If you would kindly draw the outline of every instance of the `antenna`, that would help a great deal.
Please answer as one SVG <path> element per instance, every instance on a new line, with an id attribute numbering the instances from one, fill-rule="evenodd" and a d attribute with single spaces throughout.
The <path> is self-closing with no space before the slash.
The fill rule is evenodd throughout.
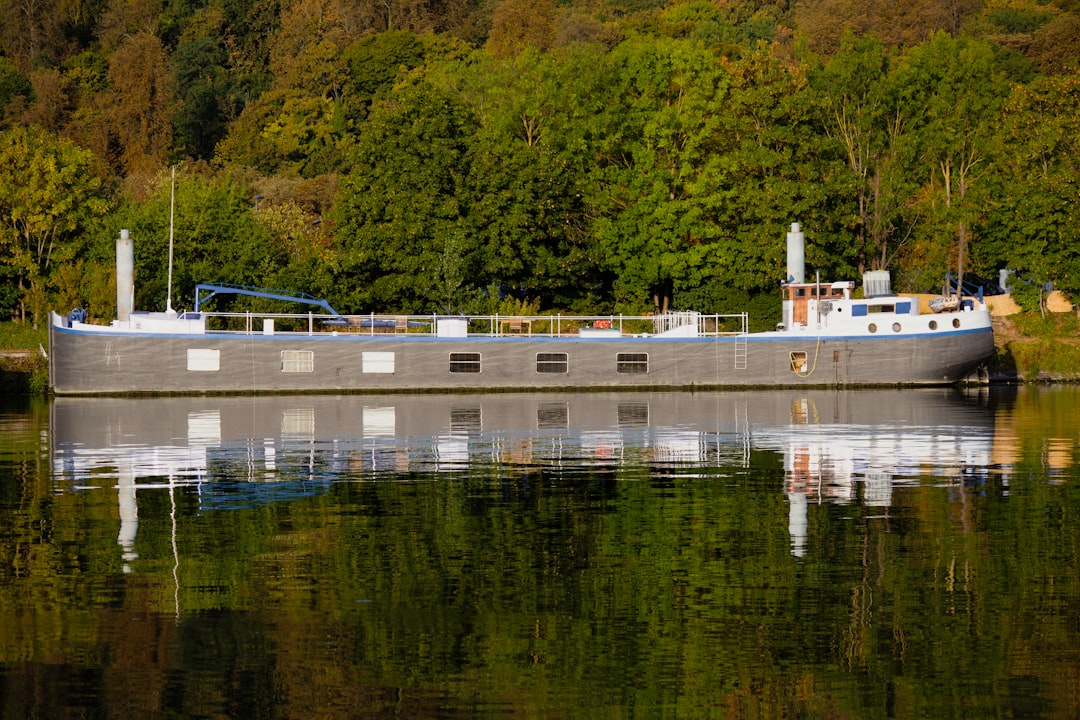
<path id="1" fill-rule="evenodd" d="M 170 205 L 169 232 L 169 248 L 168 265 L 167 288 L 167 299 L 166 312 L 171 314 L 173 311 L 171 303 L 171 291 L 173 267 L 174 214 L 175 200 L 175 165 L 172 165 L 171 172 Z"/>

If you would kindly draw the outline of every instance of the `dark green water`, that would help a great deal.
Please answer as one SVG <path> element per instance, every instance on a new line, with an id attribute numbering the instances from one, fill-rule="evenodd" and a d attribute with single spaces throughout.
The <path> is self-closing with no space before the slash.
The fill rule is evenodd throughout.
<path id="1" fill-rule="evenodd" d="M 63 399 L 33 406 L 0 406 L 0 717 L 398 717 L 1069 718 L 1080 716 L 1080 387 L 993 390 L 530 395 L 308 398 Z"/>

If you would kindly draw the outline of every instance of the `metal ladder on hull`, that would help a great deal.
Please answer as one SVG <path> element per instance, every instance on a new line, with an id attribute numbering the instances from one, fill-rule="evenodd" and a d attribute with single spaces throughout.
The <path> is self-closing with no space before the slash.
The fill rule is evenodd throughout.
<path id="1" fill-rule="evenodd" d="M 740 332 L 736 335 L 734 347 L 735 352 L 734 363 L 736 370 L 745 370 L 747 367 L 748 345 L 748 317 L 747 313 L 742 313 L 742 327 Z"/>

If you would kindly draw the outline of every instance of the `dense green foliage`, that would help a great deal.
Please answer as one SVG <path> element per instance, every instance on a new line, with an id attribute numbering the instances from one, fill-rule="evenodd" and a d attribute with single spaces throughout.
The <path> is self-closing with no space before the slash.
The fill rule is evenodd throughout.
<path id="1" fill-rule="evenodd" d="M 881 8 L 858 12 L 844 0 L 740 3 L 462 3 L 454 7 L 398 0 L 377 14 L 335 0 L 151 5 L 102 3 L 57 20 L 0 1 L 0 316 L 39 319 L 44 309 L 83 305 L 98 319 L 112 316 L 112 242 L 122 227 L 136 238 L 138 308 L 185 307 L 197 282 L 222 281 L 321 293 L 343 312 L 469 310 L 506 296 L 547 309 L 638 312 L 689 308 L 721 312 L 775 305 L 789 222 L 800 221 L 808 233 L 807 268 L 827 279 L 850 279 L 867 269 L 890 269 L 899 290 L 935 291 L 945 274 L 971 270 L 992 277 L 1005 266 L 1036 288 L 1051 282 L 1075 299 L 1080 295 L 1080 254 L 1077 243 L 1080 16 L 1067 3 L 958 2 L 949 15 L 932 3 L 908 0 L 903 30 Z M 177 167 L 174 287 L 167 288 L 170 166 Z"/>

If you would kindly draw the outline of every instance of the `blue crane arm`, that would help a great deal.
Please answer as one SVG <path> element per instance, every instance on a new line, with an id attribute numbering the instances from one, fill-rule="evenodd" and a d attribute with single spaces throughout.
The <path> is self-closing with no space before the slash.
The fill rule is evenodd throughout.
<path id="1" fill-rule="evenodd" d="M 224 283 L 211 283 L 209 284 L 198 284 L 196 287 L 194 311 L 198 312 L 203 304 L 216 295 L 221 294 L 236 294 L 313 305 L 323 308 L 339 322 L 345 323 L 345 318 L 339 313 L 326 301 L 302 292 L 271 290 Z"/>

